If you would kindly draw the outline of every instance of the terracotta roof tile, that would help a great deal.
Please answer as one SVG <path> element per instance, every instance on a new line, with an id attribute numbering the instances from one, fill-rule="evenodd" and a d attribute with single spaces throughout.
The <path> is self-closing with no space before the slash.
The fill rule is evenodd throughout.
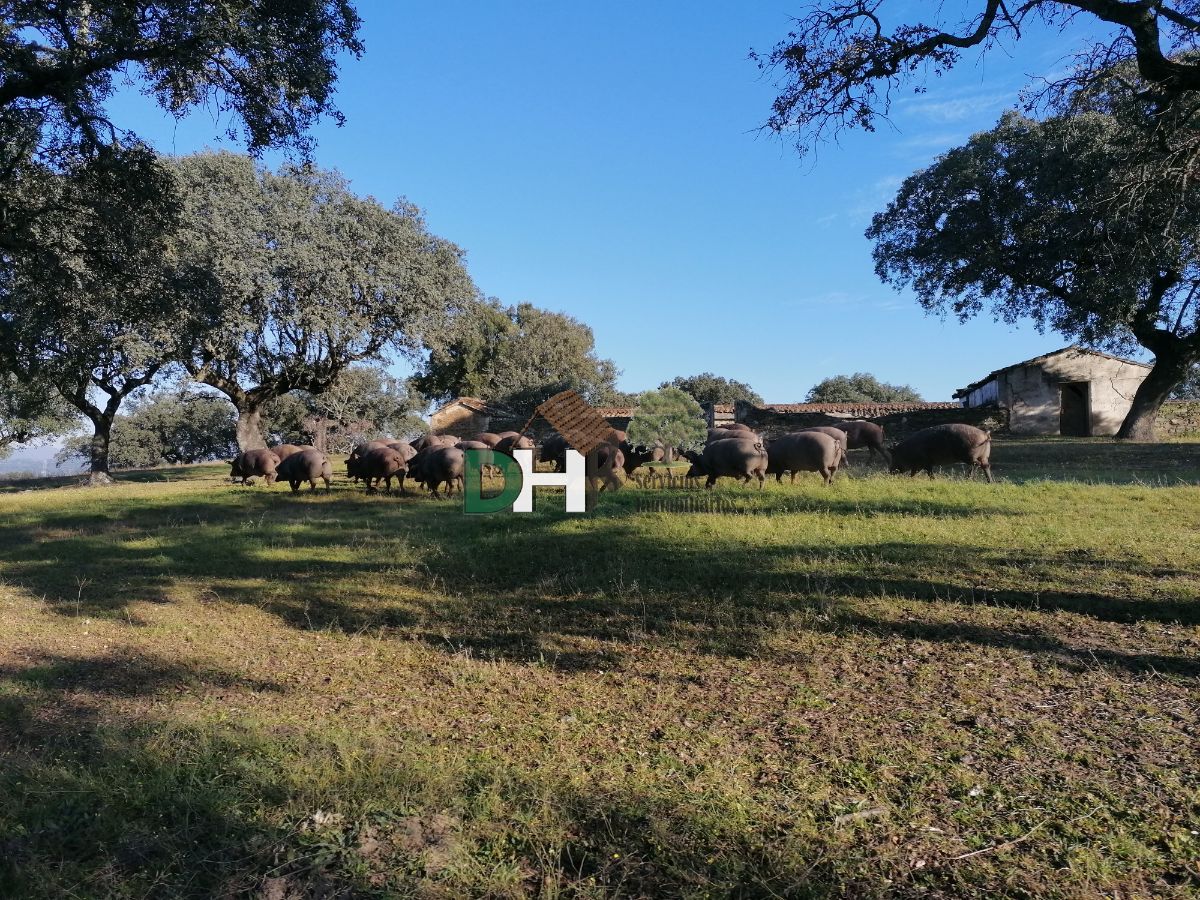
<path id="1" fill-rule="evenodd" d="M 457 404 L 461 405 L 478 412 L 486 412 L 491 409 L 482 399 L 471 397 L 457 397 L 444 404 L 434 411 L 436 413 L 441 412 Z"/>
<path id="2" fill-rule="evenodd" d="M 895 413 L 932 409 L 948 409 L 961 408 L 961 404 L 956 402 L 908 402 L 906 403 L 811 403 L 769 404 L 755 408 L 780 413 L 808 413 L 847 414 L 859 417 L 875 417 Z"/>
<path id="3" fill-rule="evenodd" d="M 603 418 L 632 417 L 636 412 L 636 408 L 630 407 L 599 407 L 595 409 Z"/>

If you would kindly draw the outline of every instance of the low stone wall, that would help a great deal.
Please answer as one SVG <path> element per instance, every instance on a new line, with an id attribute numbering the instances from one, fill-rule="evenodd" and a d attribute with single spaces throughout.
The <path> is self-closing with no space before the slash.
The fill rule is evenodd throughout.
<path id="1" fill-rule="evenodd" d="M 972 425 L 1000 434 L 1008 431 L 1008 411 L 998 407 L 978 407 L 974 408 L 943 408 L 919 409 L 893 413 L 871 419 L 883 427 L 888 440 L 902 439 L 921 429 L 941 424 L 960 423 Z M 748 426 L 771 437 L 806 428 L 823 425 L 836 425 L 848 420 L 821 413 L 788 413 L 748 406 L 739 408 L 739 420 Z"/>
<path id="2" fill-rule="evenodd" d="M 1161 408 L 1156 425 L 1156 434 L 1161 438 L 1200 434 L 1200 401 L 1169 401 Z"/>
<path id="3" fill-rule="evenodd" d="M 1009 410 L 999 407 L 975 407 L 973 408 L 918 410 L 884 416 L 874 420 L 884 427 L 886 435 L 890 438 L 901 439 L 922 429 L 936 425 L 956 423 L 971 425 L 998 434 L 1006 434 L 1009 430 Z"/>

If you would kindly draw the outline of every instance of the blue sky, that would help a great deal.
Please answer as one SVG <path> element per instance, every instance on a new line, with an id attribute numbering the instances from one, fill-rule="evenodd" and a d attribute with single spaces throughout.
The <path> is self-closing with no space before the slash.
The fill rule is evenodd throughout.
<path id="1" fill-rule="evenodd" d="M 948 399 L 953 390 L 998 367 L 1064 345 L 1064 339 L 981 319 L 965 325 L 924 315 L 911 296 L 896 293 L 876 280 L 863 230 L 907 175 L 994 120 L 1032 76 L 1063 69 L 1074 35 L 1032 31 L 1026 41 L 980 60 L 975 54 L 920 95 L 906 94 L 894 108 L 892 124 L 872 134 L 852 133 L 803 162 L 785 142 L 758 132 L 775 93 L 747 55 L 750 48 L 765 50 L 784 35 L 801 2 L 715 3 L 396 2 L 360 0 L 367 54 L 342 67 L 337 101 L 348 122 L 317 127 L 316 162 L 345 172 L 357 191 L 388 201 L 403 195 L 425 209 L 432 230 L 466 248 L 470 272 L 481 290 L 511 303 L 526 301 L 571 314 L 594 328 L 598 353 L 618 362 L 623 390 L 644 390 L 672 377 L 707 370 L 749 382 L 770 402 L 796 402 L 822 377 L 861 370 L 916 387 L 928 400 Z M 168 153 L 231 145 L 220 140 L 223 123 L 202 111 L 177 124 L 130 90 L 112 101 L 115 117 Z"/>

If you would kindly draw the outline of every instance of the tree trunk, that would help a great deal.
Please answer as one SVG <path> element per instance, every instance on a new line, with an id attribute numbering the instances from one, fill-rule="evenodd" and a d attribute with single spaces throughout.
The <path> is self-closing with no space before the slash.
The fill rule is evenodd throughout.
<path id="1" fill-rule="evenodd" d="M 89 473 L 85 483 L 92 485 L 104 485 L 109 484 L 113 481 L 109 475 L 109 459 L 112 425 L 116 414 L 103 414 L 92 417 L 94 432 L 89 451 Z"/>
<path id="2" fill-rule="evenodd" d="M 236 439 L 241 451 L 266 448 L 266 444 L 261 427 L 261 407 L 257 406 L 238 407 L 238 419 L 236 429 Z"/>
<path id="3" fill-rule="evenodd" d="M 1192 363 L 1191 357 L 1183 353 L 1159 353 L 1155 359 L 1155 364 L 1137 389 L 1130 409 L 1117 434 L 1118 438 L 1139 441 L 1153 441 L 1155 437 L 1155 425 L 1160 408 L 1171 392 L 1185 377 Z"/>

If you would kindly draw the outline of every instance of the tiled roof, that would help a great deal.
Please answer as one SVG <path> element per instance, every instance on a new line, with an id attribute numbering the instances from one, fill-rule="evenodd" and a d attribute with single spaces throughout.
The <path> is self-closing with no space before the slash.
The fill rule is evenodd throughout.
<path id="1" fill-rule="evenodd" d="M 906 402 L 902 403 L 813 403 L 767 404 L 757 408 L 769 411 L 783 413 L 810 413 L 847 414 L 863 418 L 877 417 L 894 413 L 933 409 L 948 409 L 961 408 L 961 404 L 956 402 Z"/>
<path id="2" fill-rule="evenodd" d="M 477 412 L 489 412 L 489 407 L 482 399 L 471 397 L 458 397 L 448 402 L 433 412 L 439 413 L 457 404 Z"/>
<path id="3" fill-rule="evenodd" d="M 964 396 L 979 387 L 1001 374 L 1024 366 L 1036 364 L 1053 357 L 1070 352 L 1076 355 L 1089 355 L 1099 357 L 1149 369 L 1152 367 L 1148 364 L 1123 358 L 1097 351 L 1072 345 L 1020 362 L 1012 364 L 993 371 L 980 379 L 955 392 L 954 396 Z"/>
<path id="4" fill-rule="evenodd" d="M 636 408 L 630 407 L 614 407 L 608 408 L 604 407 L 600 407 L 595 409 L 602 417 L 607 418 L 631 417 L 636 413 Z"/>

